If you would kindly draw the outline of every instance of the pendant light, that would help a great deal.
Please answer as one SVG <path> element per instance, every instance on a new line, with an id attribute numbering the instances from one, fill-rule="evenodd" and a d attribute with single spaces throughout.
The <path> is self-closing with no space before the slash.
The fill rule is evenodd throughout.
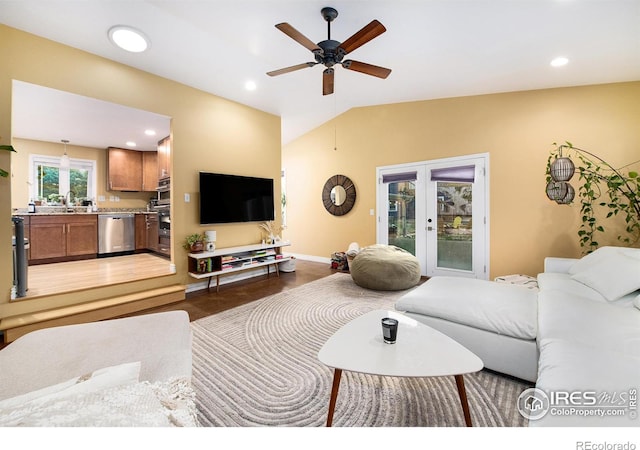
<path id="1" fill-rule="evenodd" d="M 70 141 L 64 139 L 60 141 L 64 144 L 64 153 L 60 160 L 60 168 L 63 168 L 68 169 L 70 166 L 70 162 L 69 158 L 67 154 L 67 145 Z"/>

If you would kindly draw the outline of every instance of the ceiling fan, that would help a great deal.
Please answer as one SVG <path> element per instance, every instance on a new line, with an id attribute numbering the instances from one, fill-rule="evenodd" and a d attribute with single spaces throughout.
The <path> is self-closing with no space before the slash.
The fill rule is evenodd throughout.
<path id="1" fill-rule="evenodd" d="M 385 79 L 391 73 L 391 69 L 386 68 L 348 59 L 343 61 L 343 57 L 386 31 L 385 27 L 376 19 L 371 22 L 342 43 L 331 39 L 331 23 L 338 15 L 337 9 L 326 7 L 320 11 L 327 23 L 328 35 L 327 39 L 316 44 L 286 22 L 275 25 L 278 29 L 314 53 L 315 61 L 300 64 L 268 72 L 268 76 L 276 76 L 320 64 L 327 68 L 323 71 L 323 95 L 328 95 L 334 92 L 334 66 L 339 63 L 343 68 Z"/>

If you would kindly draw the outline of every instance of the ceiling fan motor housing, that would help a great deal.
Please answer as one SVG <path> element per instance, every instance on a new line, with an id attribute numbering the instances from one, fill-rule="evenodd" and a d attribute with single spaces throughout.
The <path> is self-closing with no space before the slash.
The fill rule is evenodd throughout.
<path id="1" fill-rule="evenodd" d="M 337 41 L 333 40 L 326 40 L 318 43 L 318 45 L 322 50 L 322 52 L 318 51 L 314 52 L 315 58 L 318 63 L 326 66 L 327 67 L 331 67 L 337 63 L 341 62 L 346 53 L 339 48 L 341 43 Z"/>

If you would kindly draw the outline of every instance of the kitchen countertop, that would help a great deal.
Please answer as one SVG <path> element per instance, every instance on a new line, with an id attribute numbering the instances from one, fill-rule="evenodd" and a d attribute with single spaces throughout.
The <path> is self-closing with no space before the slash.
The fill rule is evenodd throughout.
<path id="1" fill-rule="evenodd" d="M 158 214 L 158 211 L 152 211 L 129 209 L 99 209 L 96 211 L 87 212 L 86 207 L 75 207 L 73 212 L 66 212 L 66 208 L 60 207 L 36 207 L 36 213 L 28 213 L 26 209 L 18 209 L 13 211 L 11 215 L 18 216 L 38 216 L 61 215 L 90 215 L 113 214 L 123 214 L 127 213 L 142 214 Z M 41 210 L 39 211 L 40 208 L 48 208 L 45 211 Z"/>

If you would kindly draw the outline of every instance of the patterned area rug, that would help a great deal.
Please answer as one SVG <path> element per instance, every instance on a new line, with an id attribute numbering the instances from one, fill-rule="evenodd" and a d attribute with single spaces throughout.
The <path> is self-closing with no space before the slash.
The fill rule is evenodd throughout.
<path id="1" fill-rule="evenodd" d="M 193 322 L 193 381 L 201 425 L 209 426 L 325 426 L 333 375 L 333 371 L 318 361 L 317 354 L 326 340 L 342 325 L 366 312 L 377 309 L 393 309 L 394 302 L 407 291 L 391 292 L 372 291 L 356 286 L 348 274 L 338 273 L 278 294 Z M 399 378 L 374 376 L 344 371 L 342 378 L 334 418 L 333 426 L 361 427 L 376 426 L 465 426 L 454 378 Z M 474 426 L 496 427 L 527 425 L 516 409 L 517 396 L 529 385 L 486 371 L 464 376 Z"/>

